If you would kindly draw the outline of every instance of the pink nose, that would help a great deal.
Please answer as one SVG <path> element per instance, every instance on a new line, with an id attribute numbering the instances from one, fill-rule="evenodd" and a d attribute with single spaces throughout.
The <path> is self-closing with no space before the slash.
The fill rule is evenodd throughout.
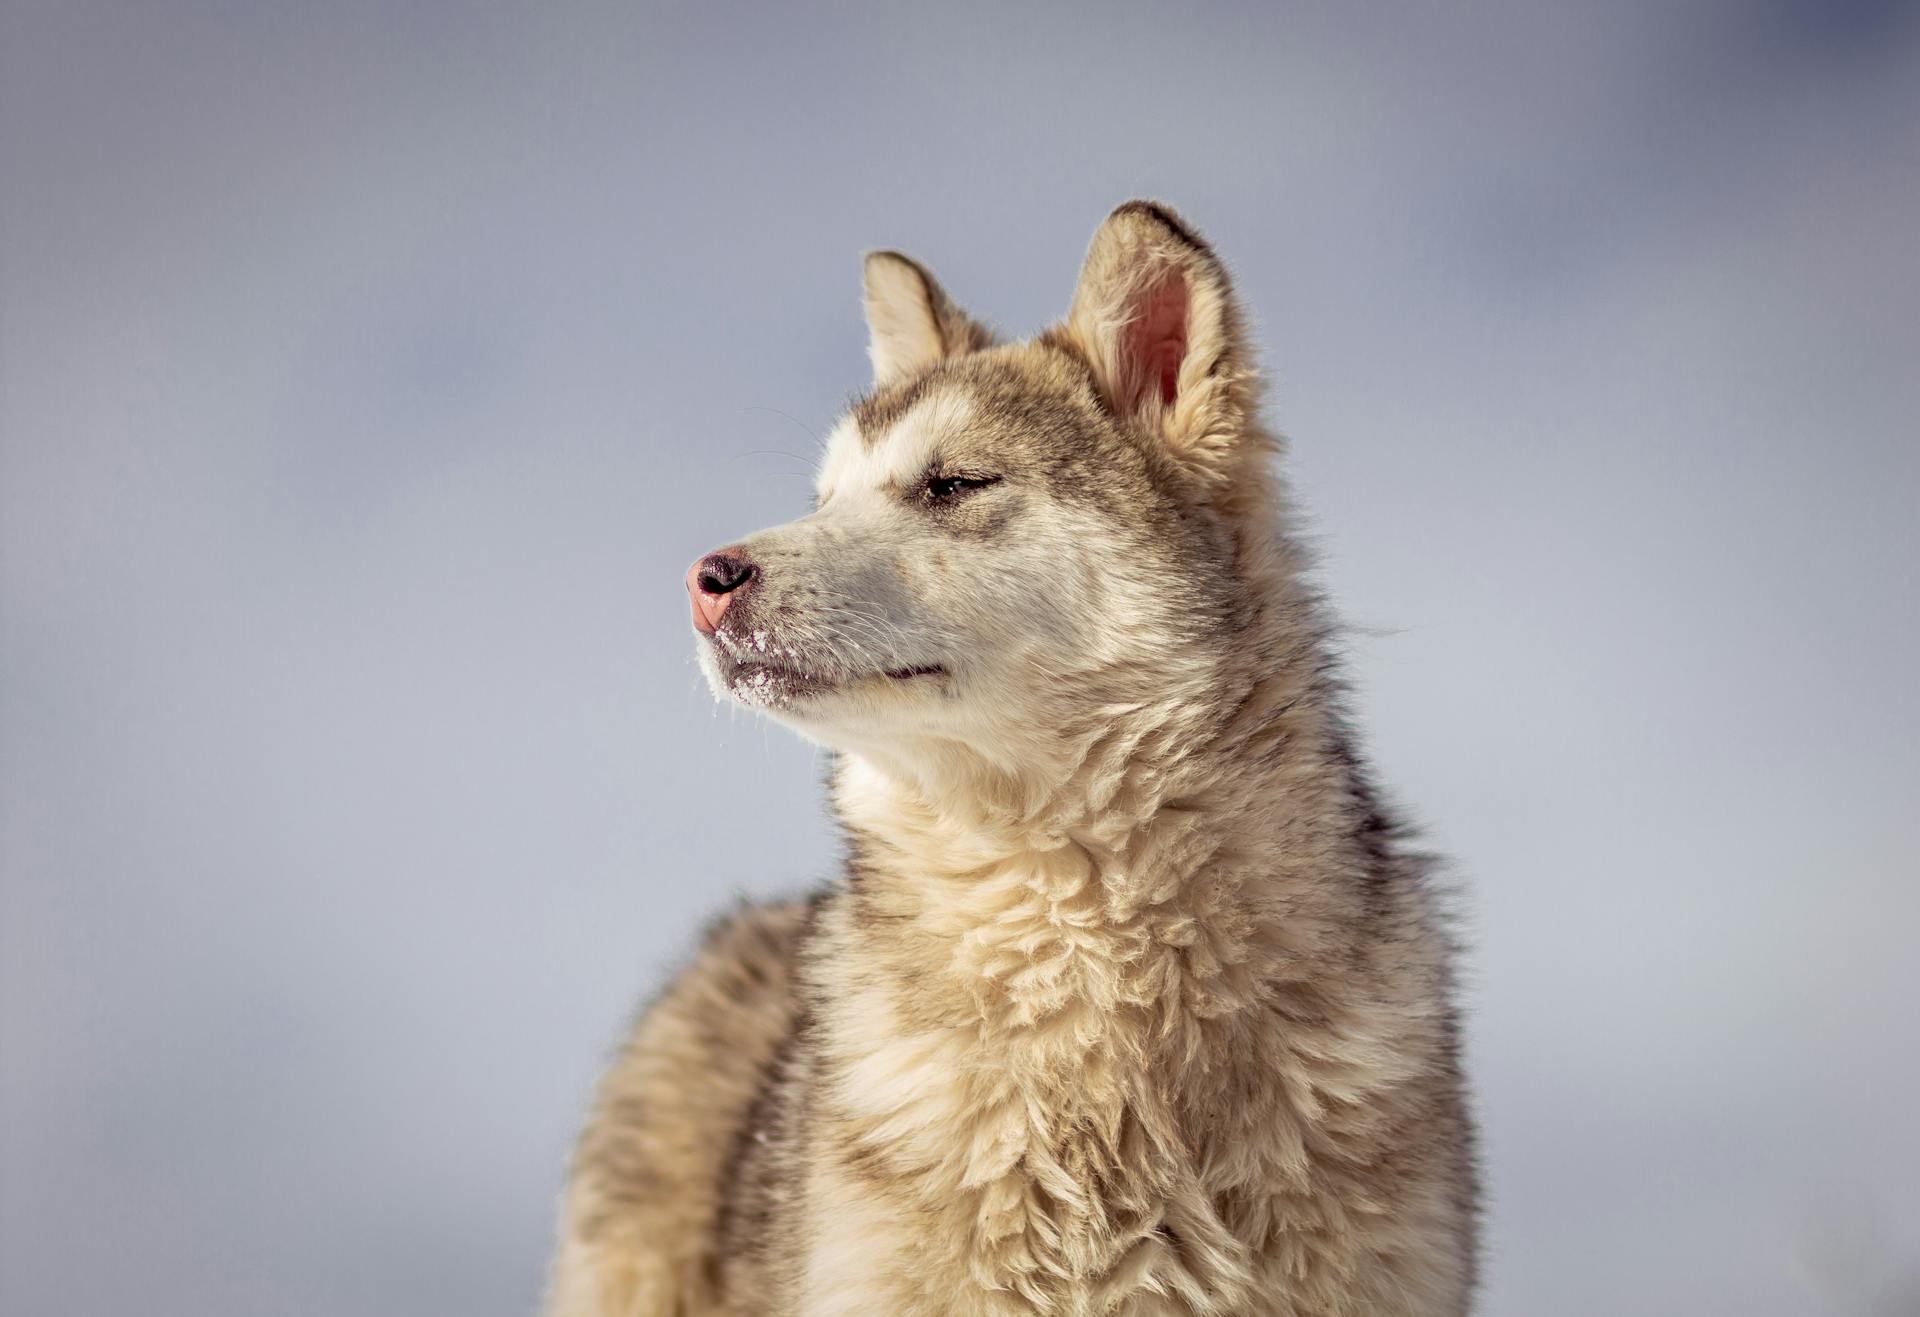
<path id="1" fill-rule="evenodd" d="M 734 599 L 750 585 L 757 575 L 755 568 L 739 548 L 731 548 L 710 553 L 691 565 L 686 576 L 694 627 L 702 634 L 713 635 L 722 617 Z"/>

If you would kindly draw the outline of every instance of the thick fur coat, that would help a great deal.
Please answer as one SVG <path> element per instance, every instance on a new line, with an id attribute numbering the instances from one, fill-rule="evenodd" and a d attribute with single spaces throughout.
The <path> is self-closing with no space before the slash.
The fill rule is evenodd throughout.
<path id="1" fill-rule="evenodd" d="M 844 877 L 803 905 L 746 908 L 713 928 L 691 966 L 646 1010 L 605 1078 L 573 1165 L 548 1303 L 554 1317 L 787 1314 L 855 1317 L 1464 1314 L 1475 1278 L 1477 1188 L 1445 921 L 1426 869 L 1377 802 L 1343 711 L 1325 610 L 1305 580 L 1259 405 L 1254 356 L 1224 268 L 1207 245 L 1165 207 L 1131 202 L 1097 231 L 1066 321 L 1034 339 L 1001 347 L 916 264 L 887 252 L 868 258 L 866 286 L 875 386 L 832 433 L 812 514 L 706 556 L 689 575 L 698 645 L 717 694 L 752 705 L 837 752 L 832 792 L 849 851 Z"/>

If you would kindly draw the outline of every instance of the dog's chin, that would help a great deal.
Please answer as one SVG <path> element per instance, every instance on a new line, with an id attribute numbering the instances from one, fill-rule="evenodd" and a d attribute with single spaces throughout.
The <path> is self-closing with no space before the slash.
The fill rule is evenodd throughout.
<path id="1" fill-rule="evenodd" d="M 722 656 L 718 663 L 717 684 L 732 698 L 748 706 L 788 708 L 825 697 L 844 687 L 844 682 L 785 665 L 765 662 L 739 662 Z"/>

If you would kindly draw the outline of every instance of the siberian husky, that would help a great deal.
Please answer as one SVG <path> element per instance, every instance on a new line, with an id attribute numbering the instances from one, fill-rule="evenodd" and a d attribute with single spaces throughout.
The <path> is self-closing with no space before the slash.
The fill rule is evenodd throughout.
<path id="1" fill-rule="evenodd" d="M 1222 262 L 1165 206 L 1132 201 L 1098 227 L 1065 321 L 1028 341 L 1002 344 L 910 259 L 882 251 L 864 266 L 873 388 L 832 431 L 808 515 L 705 554 L 687 573 L 695 643 L 712 688 L 834 751 L 833 802 L 847 839 L 844 875 L 805 903 L 748 907 L 716 924 L 687 968 L 641 1016 L 606 1076 L 574 1160 L 548 1298 L 553 1317 L 995 1317 L 1116 1314 L 1454 1315 L 1467 1312 L 1475 1277 L 1477 1184 L 1445 915 L 1427 870 L 1376 798 L 1344 710 L 1328 612 L 1307 581 L 1261 419 L 1254 348 Z"/>

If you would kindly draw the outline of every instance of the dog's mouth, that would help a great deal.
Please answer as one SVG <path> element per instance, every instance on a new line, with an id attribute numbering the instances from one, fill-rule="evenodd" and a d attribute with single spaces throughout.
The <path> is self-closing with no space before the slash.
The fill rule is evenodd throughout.
<path id="1" fill-rule="evenodd" d="M 774 661 L 759 657 L 736 659 L 720 646 L 714 649 L 723 683 L 732 694 L 746 702 L 778 701 L 784 703 L 845 689 L 868 682 L 906 683 L 918 679 L 945 676 L 948 670 L 939 664 L 924 664 L 885 669 L 867 673 L 829 673 L 809 669 L 792 662 Z"/>

